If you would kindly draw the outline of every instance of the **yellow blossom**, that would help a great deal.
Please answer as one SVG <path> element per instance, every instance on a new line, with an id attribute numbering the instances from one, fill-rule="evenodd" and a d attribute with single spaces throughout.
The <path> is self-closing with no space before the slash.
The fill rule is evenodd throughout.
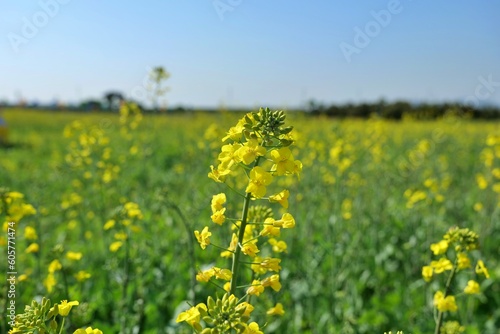
<path id="1" fill-rule="evenodd" d="M 226 208 L 222 208 L 222 209 L 213 213 L 213 215 L 211 215 L 211 218 L 213 222 L 219 225 L 222 225 L 224 222 L 226 218 L 224 214 L 226 210 Z"/>
<path id="2" fill-rule="evenodd" d="M 193 307 L 192 307 L 186 311 L 180 313 L 177 318 L 176 323 L 184 321 L 188 323 L 190 325 L 197 331 L 201 331 L 202 328 L 200 324 L 200 318 L 201 316 L 200 309 L 207 311 L 207 308 L 205 304 L 201 303 L 197 305 Z"/>
<path id="3" fill-rule="evenodd" d="M 283 147 L 276 150 L 271 151 L 270 155 L 272 160 L 273 160 L 274 164 L 271 170 L 276 172 L 276 175 L 280 176 L 289 173 L 293 173 L 295 169 L 295 165 L 291 151 L 288 147 Z"/>
<path id="4" fill-rule="evenodd" d="M 210 233 L 207 225 L 202 231 L 201 234 L 197 229 L 194 233 L 196 238 L 199 243 L 201 248 L 204 249 L 210 244 L 210 236 L 212 235 L 211 231 Z"/>
<path id="5" fill-rule="evenodd" d="M 442 312 L 449 311 L 457 311 L 458 308 L 456 304 L 455 297 L 450 295 L 445 297 L 444 296 L 443 292 L 439 291 L 437 291 L 434 296 L 434 304 L 437 308 L 438 310 Z"/>
<path id="6" fill-rule="evenodd" d="M 449 245 L 447 241 L 446 240 L 442 240 L 437 243 L 431 244 L 430 249 L 433 251 L 434 255 L 439 255 L 444 254 L 447 250 Z"/>
<path id="7" fill-rule="evenodd" d="M 252 322 L 244 329 L 246 330 L 242 333 L 245 334 L 263 334 L 262 330 L 261 332 L 259 326 L 256 322 Z"/>
<path id="8" fill-rule="evenodd" d="M 211 170 L 212 171 L 208 173 L 208 177 L 215 181 L 220 183 L 224 182 L 225 178 L 225 176 L 229 175 L 232 172 L 228 169 L 222 168 L 214 169 L 214 166 L 210 166 Z"/>
<path id="9" fill-rule="evenodd" d="M 232 272 L 228 269 L 223 269 L 216 267 L 214 267 L 213 270 L 216 278 L 219 279 L 228 281 L 231 280 L 232 276 Z"/>
<path id="10" fill-rule="evenodd" d="M 271 196 L 269 196 L 269 201 L 272 202 L 276 202 L 280 204 L 283 208 L 287 209 L 289 205 L 288 202 L 289 194 L 289 190 L 284 190 L 279 193 Z"/>
<path id="11" fill-rule="evenodd" d="M 285 241 L 277 241 L 276 239 L 272 238 L 271 238 L 268 240 L 270 245 L 272 245 L 272 250 L 275 252 L 279 253 L 284 252 L 286 253 L 287 249 L 287 245 Z"/>
<path id="12" fill-rule="evenodd" d="M 261 147 L 256 139 L 251 139 L 246 142 L 243 146 L 238 149 L 235 153 L 244 164 L 248 165 L 252 163 L 259 156 L 263 156 L 266 154 L 266 150 L 262 145 Z"/>
<path id="13" fill-rule="evenodd" d="M 277 227 L 288 228 L 294 228 L 295 226 L 295 220 L 291 214 L 290 213 L 287 213 L 283 214 L 281 219 L 274 222 L 273 225 Z"/>
<path id="14" fill-rule="evenodd" d="M 87 272 L 82 270 L 82 271 L 77 272 L 74 276 L 77 280 L 77 281 L 82 282 L 90 278 L 91 276 L 91 274 Z"/>
<path id="15" fill-rule="evenodd" d="M 243 316 L 250 317 L 251 312 L 254 310 L 254 306 L 247 302 L 243 302 L 239 304 L 235 307 L 236 311 L 240 311 L 244 309 L 244 311 Z"/>
<path id="16" fill-rule="evenodd" d="M 458 269 L 463 269 L 470 268 L 471 266 L 470 260 L 467 255 L 466 253 L 458 253 L 457 258 Z"/>
<path id="17" fill-rule="evenodd" d="M 275 221 L 273 218 L 269 217 L 270 218 L 266 218 L 266 220 L 264 222 L 263 228 L 260 233 L 260 236 L 266 236 L 270 235 L 275 236 L 279 236 L 280 234 L 280 227 L 274 226 Z"/>
<path id="18" fill-rule="evenodd" d="M 262 286 L 260 281 L 258 280 L 253 280 L 252 284 L 247 290 L 247 294 L 250 295 L 254 295 L 259 296 L 263 291 L 264 293 L 264 286 Z"/>
<path id="19" fill-rule="evenodd" d="M 483 261 L 481 260 L 479 260 L 476 266 L 475 270 L 477 274 L 485 274 L 483 275 L 487 278 L 490 278 L 490 276 L 486 267 L 485 266 Z"/>
<path id="20" fill-rule="evenodd" d="M 266 192 L 266 188 L 272 181 L 272 175 L 264 170 L 261 166 L 255 166 L 250 172 L 250 181 L 246 189 L 246 193 L 250 193 L 256 198 L 260 198 L 264 196 Z"/>
<path id="21" fill-rule="evenodd" d="M 26 248 L 25 252 L 28 253 L 37 253 L 39 250 L 39 245 L 36 243 L 32 243 Z"/>
<path id="22" fill-rule="evenodd" d="M 33 227 L 29 226 L 27 226 L 24 231 L 24 237 L 28 240 L 36 240 L 38 237 L 36 231 Z"/>
<path id="23" fill-rule="evenodd" d="M 104 333 L 100 330 L 96 328 L 94 330 L 92 327 L 88 327 L 84 330 L 82 329 L 78 329 L 72 334 L 102 334 Z"/>
<path id="24" fill-rule="evenodd" d="M 266 313 L 268 315 L 276 315 L 281 316 L 285 314 L 283 307 L 284 306 L 280 303 L 277 303 L 276 306 L 273 307 L 269 309 Z"/>
<path id="25" fill-rule="evenodd" d="M 464 292 L 467 294 L 477 294 L 480 292 L 480 288 L 479 284 L 475 281 L 473 280 L 469 280 L 466 287 L 464 288 Z"/>
<path id="26" fill-rule="evenodd" d="M 51 273 L 49 273 L 49 274 L 46 278 L 43 283 L 46 288 L 48 293 L 51 293 L 53 289 L 57 282 L 54 275 Z"/>
<path id="27" fill-rule="evenodd" d="M 281 282 L 280 284 L 279 278 L 280 278 L 278 274 L 276 274 L 262 280 L 262 282 L 261 283 L 263 287 L 268 287 L 270 286 L 275 292 L 280 291 L 281 287 Z"/>
<path id="28" fill-rule="evenodd" d="M 452 265 L 451 261 L 446 258 L 442 257 L 444 258 L 440 258 L 439 261 L 431 261 L 431 267 L 435 270 L 433 271 L 437 274 L 443 273 L 444 271 L 451 270 L 453 267 L 453 263 Z"/>
<path id="29" fill-rule="evenodd" d="M 59 305 L 58 303 L 58 310 L 59 310 L 58 314 L 64 317 L 68 315 L 72 307 L 72 306 L 76 306 L 80 304 L 78 303 L 80 302 L 76 301 L 67 302 L 67 300 L 63 300 Z"/>
<path id="30" fill-rule="evenodd" d="M 70 260 L 77 261 L 81 259 L 83 255 L 82 254 L 81 252 L 73 252 L 69 251 L 68 253 L 67 251 L 66 257 Z"/>
<path id="31" fill-rule="evenodd" d="M 208 282 L 214 275 L 214 268 L 210 268 L 210 269 L 202 271 L 199 271 L 196 276 L 196 280 L 200 282 Z"/>
<path id="32" fill-rule="evenodd" d="M 61 270 L 62 266 L 60 262 L 56 259 L 49 264 L 48 268 L 48 272 L 50 273 L 54 273 L 56 271 Z"/>
<path id="33" fill-rule="evenodd" d="M 254 258 L 259 251 L 259 250 L 257 246 L 254 242 L 248 242 L 242 246 L 242 251 L 244 254 L 249 256 L 253 258 L 253 256 Z"/>
<path id="34" fill-rule="evenodd" d="M 117 252 L 121 247 L 123 243 L 121 242 L 123 241 L 116 241 L 110 244 L 112 245 L 109 246 L 109 250 L 112 252 Z"/>
<path id="35" fill-rule="evenodd" d="M 115 220 L 111 219 L 112 220 L 108 220 L 104 225 L 103 228 L 104 230 L 108 230 L 114 227 L 116 223 Z"/>
<path id="36" fill-rule="evenodd" d="M 422 275 L 425 281 L 429 282 L 432 278 L 433 274 L 433 268 L 430 266 L 424 266 L 422 269 Z"/>
<path id="37" fill-rule="evenodd" d="M 213 195 L 211 203 L 212 214 L 223 209 L 223 206 L 226 202 L 226 197 L 225 193 L 220 193 L 216 195 Z"/>

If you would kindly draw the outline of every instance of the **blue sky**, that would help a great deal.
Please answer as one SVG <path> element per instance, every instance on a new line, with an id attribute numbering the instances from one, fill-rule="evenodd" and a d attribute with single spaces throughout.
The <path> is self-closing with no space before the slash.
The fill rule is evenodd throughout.
<path id="1" fill-rule="evenodd" d="M 0 5 L 0 100 L 16 101 L 21 96 L 31 101 L 49 102 L 56 99 L 66 102 L 102 97 L 105 91 L 119 90 L 129 97 L 141 98 L 139 92 L 149 67 L 162 65 L 172 74 L 168 82 L 170 89 L 166 97 L 169 106 L 181 105 L 215 107 L 221 105 L 253 107 L 268 106 L 283 108 L 301 106 L 310 98 L 325 103 L 336 103 L 404 99 L 412 101 L 450 101 L 500 104 L 500 2 L 495 0 L 471 1 L 390 0 L 386 1 L 313 0 L 308 2 L 295 0 L 177 0 L 145 1 L 49 0 L 33 1 L 3 0 Z M 37 31 L 29 30 L 29 24 Z"/>

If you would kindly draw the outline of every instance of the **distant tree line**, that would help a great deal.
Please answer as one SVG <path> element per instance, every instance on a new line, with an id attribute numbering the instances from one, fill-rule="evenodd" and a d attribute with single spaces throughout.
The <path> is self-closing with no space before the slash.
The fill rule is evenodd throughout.
<path id="1" fill-rule="evenodd" d="M 446 114 L 452 113 L 458 115 L 481 119 L 500 119 L 500 108 L 492 106 L 484 106 L 480 107 L 467 105 L 463 105 L 458 103 L 448 103 L 432 104 L 428 103 L 412 104 L 406 101 L 387 102 L 383 101 L 372 103 L 363 103 L 357 104 L 349 103 L 341 105 L 335 105 L 325 106 L 312 101 L 308 105 L 307 112 L 312 115 L 322 115 L 330 117 L 343 118 L 350 117 L 363 118 L 367 118 L 375 115 L 383 118 L 397 120 L 407 117 L 415 119 L 434 119 L 443 117 Z"/>

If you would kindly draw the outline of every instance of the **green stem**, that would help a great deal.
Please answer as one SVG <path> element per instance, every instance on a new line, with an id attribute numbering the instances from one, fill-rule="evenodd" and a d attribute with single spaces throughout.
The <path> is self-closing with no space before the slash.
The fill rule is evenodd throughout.
<path id="1" fill-rule="evenodd" d="M 231 268 L 232 274 L 230 290 L 230 295 L 235 294 L 235 290 L 237 285 L 237 281 L 240 262 L 241 249 L 241 245 L 243 240 L 247 222 L 249 206 L 250 206 L 251 193 L 247 193 L 245 197 L 243 208 L 242 218 L 239 232 L 238 237 L 238 242 L 237 246 L 233 255 L 232 267 Z"/>
<path id="2" fill-rule="evenodd" d="M 65 317 L 63 317 L 61 325 L 59 332 L 59 334 L 61 334 L 64 327 L 65 321 Z"/>
<path id="3" fill-rule="evenodd" d="M 455 263 L 449 277 L 448 278 L 445 289 L 444 295 L 443 299 L 447 297 L 449 293 L 453 279 L 457 270 L 457 264 Z M 442 324 L 444 312 L 443 311 L 439 311 L 435 329 L 434 334 L 439 334 L 440 332 L 440 328 Z"/>

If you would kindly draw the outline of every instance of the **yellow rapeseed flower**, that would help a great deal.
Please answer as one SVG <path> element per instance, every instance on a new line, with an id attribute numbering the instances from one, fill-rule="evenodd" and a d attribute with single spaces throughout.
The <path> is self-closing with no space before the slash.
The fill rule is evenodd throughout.
<path id="1" fill-rule="evenodd" d="M 100 330 L 96 328 L 94 330 L 92 327 L 88 327 L 84 330 L 82 329 L 78 329 L 72 334 L 102 334 L 104 333 Z"/>
<path id="2" fill-rule="evenodd" d="M 262 280 L 261 284 L 262 284 L 263 287 L 268 287 L 270 286 L 273 290 L 277 292 L 280 291 L 281 287 L 281 285 L 280 280 L 279 282 L 280 276 L 277 274 L 276 274 Z"/>
<path id="3" fill-rule="evenodd" d="M 436 306 L 438 310 L 442 312 L 449 311 L 457 311 L 458 307 L 457 308 L 455 297 L 450 295 L 445 297 L 444 296 L 443 292 L 439 291 L 437 291 L 434 296 L 434 305 Z"/>
<path id="4" fill-rule="evenodd" d="M 281 316 L 285 314 L 283 307 L 284 306 L 280 303 L 277 303 L 274 307 L 270 308 L 266 313 L 268 315 L 276 315 Z"/>
<path id="5" fill-rule="evenodd" d="M 470 260 L 466 253 L 458 253 L 457 258 L 458 269 L 463 269 L 470 268 L 471 266 Z"/>
<path id="6" fill-rule="evenodd" d="M 212 234 L 213 233 L 209 232 L 208 226 L 205 226 L 201 233 L 198 230 L 194 231 L 195 236 L 200 245 L 201 248 L 204 249 L 210 244 L 210 237 Z"/>
<path id="7" fill-rule="evenodd" d="M 36 231 L 33 227 L 29 226 L 26 226 L 24 231 L 24 235 L 25 239 L 30 240 L 36 240 L 38 237 Z"/>
<path id="8" fill-rule="evenodd" d="M 266 191 L 266 187 L 272 182 L 272 175 L 268 172 L 266 172 L 261 166 L 256 166 L 251 170 L 250 175 L 250 181 L 246 189 L 246 193 L 250 193 L 256 198 L 261 198 L 265 195 Z"/>
<path id="9" fill-rule="evenodd" d="M 453 266 L 453 265 L 450 260 L 447 260 L 449 259 L 442 257 L 444 258 L 440 258 L 439 261 L 431 261 L 431 266 L 436 274 L 443 273 L 443 272 L 448 270 L 452 270 Z"/>
<path id="10" fill-rule="evenodd" d="M 117 252 L 121 247 L 123 243 L 121 242 L 123 241 L 116 241 L 112 243 L 111 243 L 109 247 L 109 250 L 112 252 Z"/>
<path id="11" fill-rule="evenodd" d="M 246 330 L 242 333 L 245 334 L 263 334 L 262 330 L 261 332 L 259 326 L 256 322 L 252 322 L 244 329 Z"/>
<path id="12" fill-rule="evenodd" d="M 72 307 L 75 306 L 79 305 L 79 303 L 80 302 L 76 301 L 67 302 L 67 300 L 63 300 L 60 304 L 58 304 L 59 315 L 63 316 L 64 317 L 68 315 Z"/>
<path id="13" fill-rule="evenodd" d="M 74 252 L 71 251 L 67 252 L 66 256 L 69 260 L 76 261 L 80 260 L 82 258 L 83 254 L 80 252 Z"/>
<path id="14" fill-rule="evenodd" d="M 433 268 L 430 266 L 423 266 L 422 271 L 422 275 L 425 281 L 429 282 L 432 278 L 433 274 Z"/>
<path id="15" fill-rule="evenodd" d="M 271 196 L 269 196 L 269 201 L 272 202 L 276 202 L 280 204 L 283 208 L 287 209 L 289 205 L 288 202 L 289 194 L 289 190 L 284 190 L 279 193 Z"/>
<path id="16" fill-rule="evenodd" d="M 477 294 L 480 292 L 480 288 L 479 284 L 475 281 L 473 280 L 469 280 L 466 287 L 464 288 L 464 292 L 467 294 Z"/>
<path id="17" fill-rule="evenodd" d="M 222 225 L 224 222 L 226 218 L 224 214 L 226 210 L 226 208 L 222 208 L 222 209 L 213 213 L 213 215 L 211 215 L 211 218 L 213 222 L 219 225 Z"/>
<path id="18" fill-rule="evenodd" d="M 430 249 L 433 251 L 434 255 L 439 255 L 444 254 L 447 250 L 449 245 L 447 240 L 442 240 L 437 243 L 431 244 Z"/>
<path id="19" fill-rule="evenodd" d="M 49 264 L 48 268 L 48 272 L 50 273 L 54 273 L 56 271 L 61 270 L 62 266 L 60 262 L 56 259 Z"/>
<path id="20" fill-rule="evenodd" d="M 477 263 L 475 270 L 477 274 L 485 274 L 483 275 L 487 278 L 490 278 L 490 276 L 486 267 L 485 266 L 483 261 L 481 260 L 480 259 Z"/>
<path id="21" fill-rule="evenodd" d="M 252 285 L 247 289 L 247 293 L 248 295 L 252 295 L 259 296 L 263 291 L 264 293 L 264 287 L 259 280 L 253 280 Z"/>
<path id="22" fill-rule="evenodd" d="M 36 243 L 32 243 L 26 248 L 25 252 L 28 253 L 37 253 L 39 250 L 39 245 Z"/>
<path id="23" fill-rule="evenodd" d="M 74 276 L 77 280 L 77 281 L 82 282 L 90 278 L 91 276 L 91 274 L 87 272 L 82 270 L 82 271 L 77 272 Z"/>
<path id="24" fill-rule="evenodd" d="M 226 197 L 225 193 L 220 193 L 216 195 L 213 195 L 211 202 L 211 205 L 212 213 L 214 213 L 223 209 L 224 208 L 223 206 L 226 202 Z"/>

